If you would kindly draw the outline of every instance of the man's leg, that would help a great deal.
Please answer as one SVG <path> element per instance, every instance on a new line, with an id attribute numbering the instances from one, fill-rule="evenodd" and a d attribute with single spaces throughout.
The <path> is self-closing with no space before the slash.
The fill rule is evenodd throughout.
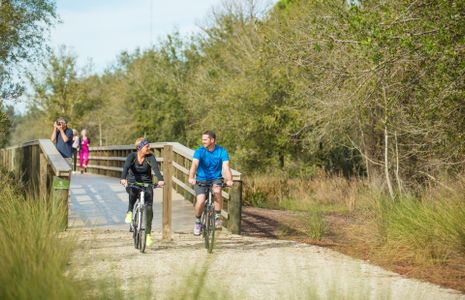
<path id="1" fill-rule="evenodd" d="M 206 197 L 205 193 L 199 193 L 196 191 L 197 194 L 196 198 L 196 202 L 194 207 L 195 215 L 194 235 L 200 235 L 201 229 L 201 217 L 202 213 L 205 203 Z"/>
<path id="2" fill-rule="evenodd" d="M 76 172 L 77 162 L 77 149 L 73 148 L 73 171 Z"/>
<path id="3" fill-rule="evenodd" d="M 217 185 L 215 185 L 216 181 L 213 186 L 212 189 L 214 200 L 214 205 L 216 214 L 215 217 L 215 228 L 221 230 L 222 228 L 221 218 L 222 202 L 222 194 L 221 196 L 222 191 L 222 187 Z"/>

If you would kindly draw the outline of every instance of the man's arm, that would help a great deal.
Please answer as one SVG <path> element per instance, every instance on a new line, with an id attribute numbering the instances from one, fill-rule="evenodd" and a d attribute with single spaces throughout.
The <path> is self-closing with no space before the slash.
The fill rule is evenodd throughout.
<path id="1" fill-rule="evenodd" d="M 224 161 L 222 164 L 223 173 L 225 176 L 227 186 L 231 187 L 233 185 L 232 174 L 229 163 L 229 161 Z"/>
<path id="2" fill-rule="evenodd" d="M 192 163 L 189 174 L 189 183 L 191 183 L 193 185 L 197 184 L 196 183 L 195 177 L 199 163 L 199 160 L 195 158 L 194 158 L 192 162 Z"/>
<path id="3" fill-rule="evenodd" d="M 56 122 L 54 122 L 53 129 L 51 136 L 51 141 L 54 142 L 55 142 L 56 138 L 57 128 Z"/>
<path id="4" fill-rule="evenodd" d="M 65 132 L 65 130 L 61 127 L 59 128 L 60 134 L 61 136 L 64 142 L 64 143 L 68 142 L 69 139 Z"/>

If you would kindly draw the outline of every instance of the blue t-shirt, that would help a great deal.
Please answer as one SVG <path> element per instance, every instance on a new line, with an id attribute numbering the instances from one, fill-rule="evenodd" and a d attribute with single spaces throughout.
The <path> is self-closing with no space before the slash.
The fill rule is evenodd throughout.
<path id="1" fill-rule="evenodd" d="M 56 147 L 60 154 L 65 158 L 71 158 L 72 156 L 73 133 L 72 129 L 68 128 L 67 127 L 64 131 L 65 135 L 68 137 L 68 141 L 65 143 L 62 138 L 60 131 L 57 131 L 56 138 Z"/>
<path id="2" fill-rule="evenodd" d="M 196 176 L 196 180 L 210 180 L 223 178 L 221 173 L 223 162 L 229 161 L 229 156 L 226 150 L 219 145 L 215 145 L 214 151 L 209 151 L 203 146 L 198 148 L 194 153 L 193 158 L 199 160 L 199 164 Z"/>

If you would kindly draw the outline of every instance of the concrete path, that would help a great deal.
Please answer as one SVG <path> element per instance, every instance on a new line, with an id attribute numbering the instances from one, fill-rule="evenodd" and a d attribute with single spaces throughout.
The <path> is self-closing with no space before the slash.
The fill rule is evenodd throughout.
<path id="1" fill-rule="evenodd" d="M 119 229 L 123 230 L 128 228 L 128 225 L 124 223 L 124 219 L 128 205 L 128 195 L 123 186 L 119 185 L 119 179 L 103 176 L 91 174 L 73 174 L 71 184 L 69 222 L 71 228 L 88 228 Z M 173 232 L 191 232 L 193 227 L 193 207 L 191 203 L 187 201 L 173 190 L 172 217 Z M 162 189 L 159 188 L 155 190 L 154 199 L 154 208 L 153 231 L 161 231 L 162 213 Z"/>

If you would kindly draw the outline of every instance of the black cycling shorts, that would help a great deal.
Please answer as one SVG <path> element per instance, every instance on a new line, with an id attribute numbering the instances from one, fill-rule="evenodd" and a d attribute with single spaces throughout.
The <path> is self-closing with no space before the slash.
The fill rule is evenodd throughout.
<path id="1" fill-rule="evenodd" d="M 212 180 L 197 180 L 198 183 L 207 184 L 212 183 L 213 187 L 215 185 L 221 186 L 222 182 L 223 184 L 223 179 L 214 179 Z M 197 196 L 202 194 L 207 195 L 208 189 L 208 187 L 200 186 L 196 184 L 194 187 L 194 188 L 196 195 Z"/>

